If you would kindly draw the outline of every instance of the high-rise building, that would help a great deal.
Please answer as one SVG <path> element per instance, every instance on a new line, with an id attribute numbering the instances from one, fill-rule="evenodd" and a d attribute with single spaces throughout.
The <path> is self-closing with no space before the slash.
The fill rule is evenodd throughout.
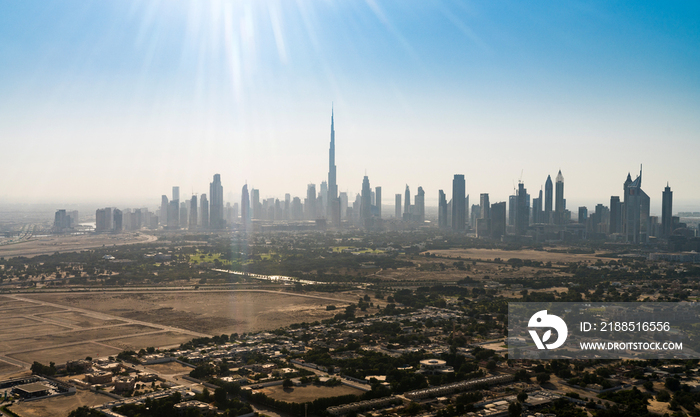
<path id="1" fill-rule="evenodd" d="M 316 207 L 316 199 L 317 199 L 316 195 L 315 184 L 308 184 L 307 189 L 307 197 L 304 204 L 306 205 L 304 207 L 305 211 L 307 220 L 315 220 L 317 216 Z"/>
<path id="2" fill-rule="evenodd" d="M 327 216 L 333 225 L 340 226 L 341 213 L 340 204 L 338 200 L 338 191 L 336 175 L 335 154 L 335 141 L 334 118 L 334 112 L 332 107 L 330 143 L 329 152 L 328 190 L 327 203 Z"/>
<path id="3" fill-rule="evenodd" d="M 175 223 L 174 225 L 168 224 L 168 225 L 176 228 L 180 228 L 180 200 L 179 202 L 180 193 L 179 186 L 172 186 L 172 196 L 171 203 L 174 202 L 176 203 L 172 206 L 171 205 L 171 210 L 175 210 L 174 215 L 173 213 Z"/>
<path id="4" fill-rule="evenodd" d="M 489 201 L 489 197 L 488 193 L 482 193 L 480 196 L 480 213 L 479 217 L 476 222 L 476 227 L 477 237 L 482 237 L 491 236 L 490 225 L 490 212 L 491 206 Z"/>
<path id="5" fill-rule="evenodd" d="M 478 227 L 478 220 L 480 219 L 481 213 L 481 206 L 476 204 L 475 204 L 471 206 L 471 212 L 470 216 L 469 221 L 470 226 L 475 229 Z"/>
<path id="6" fill-rule="evenodd" d="M 188 206 L 187 202 L 183 201 L 180 205 L 179 215 L 180 217 L 180 228 L 187 228 L 189 220 L 188 215 Z"/>
<path id="7" fill-rule="evenodd" d="M 411 210 L 411 203 L 410 190 L 408 184 L 406 184 L 406 187 L 404 195 L 404 220 L 410 220 Z"/>
<path id="8" fill-rule="evenodd" d="M 465 206 L 466 202 L 465 198 L 466 190 L 466 184 L 464 175 L 459 174 L 455 174 L 453 179 L 452 202 L 452 231 L 464 231 L 466 223 L 466 208 Z"/>
<path id="9" fill-rule="evenodd" d="M 447 229 L 447 208 L 448 202 L 447 204 L 446 196 L 443 190 L 439 190 L 438 207 L 438 225 L 440 229 Z"/>
<path id="10" fill-rule="evenodd" d="M 113 211 L 113 231 L 118 233 L 122 231 L 123 229 L 123 215 L 121 210 L 115 208 Z M 167 207 L 166 209 L 166 217 L 167 215 Z"/>
<path id="11" fill-rule="evenodd" d="M 179 229 L 179 202 L 176 200 L 171 200 L 168 205 L 167 222 L 167 227 L 170 229 Z"/>
<path id="12" fill-rule="evenodd" d="M 515 225 L 516 235 L 524 235 L 529 227 L 529 208 L 527 191 L 524 186 L 525 183 L 519 182 L 518 187 L 516 198 L 516 202 Z"/>
<path id="13" fill-rule="evenodd" d="M 490 223 L 491 231 L 491 236 L 495 239 L 499 239 L 506 234 L 506 202 L 499 202 L 491 205 L 490 215 L 491 225 Z"/>
<path id="14" fill-rule="evenodd" d="M 110 231 L 108 218 L 106 209 L 96 209 L 96 221 L 95 232 L 105 232 Z"/>
<path id="15" fill-rule="evenodd" d="M 361 206 L 360 211 L 360 215 L 362 222 L 363 227 L 368 231 L 371 227 L 371 190 L 369 181 L 368 176 L 364 176 L 362 185 Z"/>
<path id="16" fill-rule="evenodd" d="M 565 220 L 564 212 L 566 209 L 566 202 L 564 198 L 564 178 L 560 169 L 555 181 L 555 221 L 556 224 L 564 224 L 566 219 Z"/>
<path id="17" fill-rule="evenodd" d="M 168 203 L 168 199 L 166 195 L 162 195 L 160 213 L 159 215 L 160 219 L 160 223 L 163 225 L 167 225 L 167 217 Z"/>
<path id="18" fill-rule="evenodd" d="M 303 206 L 300 198 L 298 197 L 294 197 L 291 203 L 291 216 L 292 220 L 303 220 L 304 216 L 303 211 Z"/>
<path id="19" fill-rule="evenodd" d="M 587 221 L 588 217 L 588 212 L 587 207 L 583 206 L 582 206 L 578 208 L 578 223 L 582 225 L 585 225 Z"/>
<path id="20" fill-rule="evenodd" d="M 662 196 L 662 220 L 661 224 L 662 234 L 663 237 L 669 237 L 672 231 L 672 192 L 667 182 L 667 185 L 664 189 Z"/>
<path id="21" fill-rule="evenodd" d="M 627 242 L 637 244 L 648 243 L 649 232 L 650 200 L 647 194 L 641 189 L 642 177 L 642 172 L 640 167 L 640 175 L 633 181 L 628 173 L 628 181 L 624 182 L 625 200 L 624 204 L 625 222 L 625 234 Z"/>
<path id="22" fill-rule="evenodd" d="M 381 219 L 382 215 L 382 190 L 381 186 L 377 186 L 379 187 L 375 187 L 376 201 L 375 205 L 377 208 L 377 217 Z"/>
<path id="23" fill-rule="evenodd" d="M 469 203 L 469 195 L 467 194 L 465 198 L 465 222 L 469 222 L 470 211 L 470 207 L 471 207 Z M 465 191 L 466 193 L 466 188 Z"/>
<path id="24" fill-rule="evenodd" d="M 491 218 L 490 217 L 490 208 L 491 206 L 489 200 L 489 194 L 487 193 L 482 193 L 480 196 L 480 208 L 481 212 L 480 214 L 480 218 L 487 219 Z"/>
<path id="25" fill-rule="evenodd" d="M 622 233 L 623 227 L 622 219 L 623 217 L 622 206 L 619 196 L 611 196 L 610 203 L 610 208 L 609 233 L 612 234 L 618 233 Z"/>
<path id="26" fill-rule="evenodd" d="M 397 219 L 401 219 L 402 217 L 401 212 L 402 214 L 402 198 L 401 194 L 395 194 L 395 218 Z"/>
<path id="27" fill-rule="evenodd" d="M 258 189 L 253 188 L 251 191 L 252 197 L 251 195 L 252 217 L 254 219 L 260 219 L 262 215 L 262 205 L 260 201 L 260 194 Z"/>
<path id="28" fill-rule="evenodd" d="M 544 213 L 542 209 L 542 205 L 543 193 L 541 188 L 538 197 L 533 199 L 532 212 L 532 220 L 533 224 L 545 223 L 544 218 Z"/>
<path id="29" fill-rule="evenodd" d="M 220 174 L 215 174 L 213 178 L 213 182 L 210 183 L 210 192 L 209 196 L 210 200 L 209 217 L 210 227 L 213 229 L 221 229 L 225 227 L 224 216 L 223 187 L 221 183 Z"/>
<path id="30" fill-rule="evenodd" d="M 320 188 L 317 201 L 317 212 L 319 218 L 327 218 L 327 211 L 328 207 L 327 203 L 328 193 L 328 185 L 326 181 L 321 181 Z"/>
<path id="31" fill-rule="evenodd" d="M 247 184 L 242 187 L 241 208 L 241 221 L 244 227 L 250 222 L 251 217 L 249 196 Z"/>
<path id="32" fill-rule="evenodd" d="M 202 194 L 200 197 L 199 224 L 200 228 L 204 229 L 208 229 L 210 220 L 209 219 L 209 214 L 210 212 L 208 199 L 206 194 Z"/>
<path id="33" fill-rule="evenodd" d="M 336 220 L 340 221 L 340 219 L 344 219 L 347 217 L 348 201 L 348 197 L 347 192 L 340 192 L 339 194 L 339 198 L 338 198 L 340 206 L 340 215 L 338 219 Z"/>
<path id="34" fill-rule="evenodd" d="M 553 185 L 550 174 L 548 176 L 545 185 L 544 208 L 544 218 L 542 223 L 546 223 L 550 224 L 554 222 L 553 213 Z"/>
<path id="35" fill-rule="evenodd" d="M 415 201 L 414 207 L 414 212 L 413 216 L 415 221 L 419 223 L 423 223 L 425 219 L 425 193 L 422 187 L 419 186 L 417 194 L 414 201 Z"/>
<path id="36" fill-rule="evenodd" d="M 189 230 L 193 230 L 197 229 L 198 219 L 198 215 L 197 196 L 193 195 L 190 200 L 189 217 Z"/>
<path id="37" fill-rule="evenodd" d="M 515 221 L 517 208 L 517 196 L 515 195 L 511 195 L 510 197 L 509 195 L 508 208 L 508 225 L 513 226 L 515 225 Z"/>

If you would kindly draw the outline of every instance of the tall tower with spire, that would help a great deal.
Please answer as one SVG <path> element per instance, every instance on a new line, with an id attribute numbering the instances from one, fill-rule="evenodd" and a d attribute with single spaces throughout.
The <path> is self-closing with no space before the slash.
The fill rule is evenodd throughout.
<path id="1" fill-rule="evenodd" d="M 556 224 L 562 224 L 566 223 L 564 216 L 564 212 L 566 209 L 566 201 L 564 197 L 564 178 L 560 169 L 555 180 L 555 206 L 554 211 Z"/>
<path id="2" fill-rule="evenodd" d="M 327 215 L 333 224 L 340 227 L 340 202 L 338 198 L 338 191 L 336 179 L 335 150 L 334 112 L 333 107 L 332 106 L 331 127 L 329 155 L 328 187 Z"/>

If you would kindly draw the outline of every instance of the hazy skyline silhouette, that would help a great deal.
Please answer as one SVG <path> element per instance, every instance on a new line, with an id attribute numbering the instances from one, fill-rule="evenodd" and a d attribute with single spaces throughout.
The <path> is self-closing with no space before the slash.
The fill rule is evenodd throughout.
<path id="1" fill-rule="evenodd" d="M 136 2 L 66 3 L 24 2 L 6 4 L 0 20 L 0 126 L 4 157 L 0 169 L 0 203 L 32 202 L 159 205 L 159 196 L 178 184 L 184 196 L 207 192 L 213 173 L 220 173 L 225 199 L 237 201 L 243 183 L 259 189 L 262 197 L 304 196 L 307 184 L 327 180 L 331 101 L 335 107 L 337 190 L 359 194 L 365 170 L 374 186 L 382 186 L 386 203 L 407 184 L 426 189 L 426 204 L 435 207 L 439 188 L 449 193 L 454 173 L 465 174 L 468 194 L 490 193 L 492 202 L 505 201 L 520 177 L 532 195 L 561 168 L 566 180 L 568 207 L 609 202 L 610 195 L 620 195 L 624 178 L 644 164 L 645 188 L 656 212 L 667 180 L 674 191 L 674 210 L 700 203 L 700 193 L 694 183 L 700 172 L 696 161 L 700 153 L 700 81 L 696 70 L 700 61 L 700 34 L 694 22 L 699 5 L 622 5 L 605 3 L 528 5 L 512 2 L 482 4 L 367 2 L 332 3 L 304 1 L 291 3 L 272 1 L 140 3 Z"/>

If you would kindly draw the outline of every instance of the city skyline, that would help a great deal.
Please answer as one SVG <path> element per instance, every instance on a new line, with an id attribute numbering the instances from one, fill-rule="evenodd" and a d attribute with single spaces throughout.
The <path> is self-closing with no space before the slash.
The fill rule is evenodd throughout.
<path id="1" fill-rule="evenodd" d="M 221 174 L 225 201 L 239 201 L 242 184 L 260 190 L 260 198 L 304 195 L 305 185 L 330 180 L 327 113 L 333 102 L 338 193 L 346 192 L 351 201 L 360 193 L 363 175 L 385 190 L 384 205 L 407 184 L 425 189 L 425 206 L 437 207 L 438 189 L 448 192 L 454 173 L 465 174 L 466 192 L 474 199 L 487 192 L 492 202 L 507 201 L 521 178 L 533 197 L 560 168 L 566 179 L 567 206 L 572 212 L 582 205 L 608 204 L 610 196 L 623 195 L 619 179 L 645 165 L 645 185 L 654 213 L 661 214 L 661 194 L 668 181 L 674 192 L 674 211 L 698 211 L 700 194 L 693 182 L 700 172 L 695 160 L 700 152 L 700 83 L 696 73 L 700 36 L 693 25 L 697 5 L 649 5 L 645 8 L 592 2 L 586 9 L 570 5 L 470 4 L 402 5 L 386 2 L 343 4 L 304 2 L 293 5 L 271 2 L 212 3 L 208 8 L 194 3 L 143 5 L 129 2 L 83 5 L 83 14 L 74 14 L 66 7 L 30 2 L 9 5 L 0 20 L 0 131 L 7 158 L 0 167 L 0 203 L 90 203 L 100 206 L 158 206 L 158 197 L 178 183 L 184 202 L 192 193 L 207 194 L 213 173 Z"/>

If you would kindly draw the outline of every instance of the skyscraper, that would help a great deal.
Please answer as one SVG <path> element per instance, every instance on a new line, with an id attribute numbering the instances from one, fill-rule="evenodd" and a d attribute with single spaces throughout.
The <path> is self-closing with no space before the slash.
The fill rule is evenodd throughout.
<path id="1" fill-rule="evenodd" d="M 633 181 L 628 173 L 628 181 L 624 182 L 625 200 L 624 212 L 625 214 L 625 234 L 627 242 L 637 244 L 644 243 L 648 243 L 649 230 L 650 226 L 649 222 L 650 212 L 650 200 L 647 194 L 641 189 L 642 177 L 642 172 L 640 167 L 640 175 Z"/>
<path id="2" fill-rule="evenodd" d="M 555 224 L 561 224 L 565 223 L 565 219 L 564 212 L 566 208 L 566 202 L 564 198 L 564 178 L 560 169 L 555 182 L 556 197 L 555 195 Z"/>
<path id="3" fill-rule="evenodd" d="M 527 199 L 528 195 L 523 183 L 519 181 L 518 188 L 516 198 L 516 204 L 515 223 L 516 235 L 524 235 L 526 231 L 529 226 L 529 205 Z"/>
<path id="4" fill-rule="evenodd" d="M 253 188 L 251 191 L 252 197 L 251 195 L 252 217 L 254 219 L 260 219 L 262 216 L 262 205 L 260 201 L 260 194 L 258 189 Z"/>
<path id="5" fill-rule="evenodd" d="M 667 182 L 667 185 L 664 189 L 662 196 L 662 236 L 667 237 L 671 235 L 673 222 L 672 215 L 672 192 Z"/>
<path id="6" fill-rule="evenodd" d="M 544 215 L 542 209 L 542 205 L 543 193 L 541 188 L 538 197 L 533 199 L 532 211 L 532 220 L 534 224 L 545 223 L 544 219 Z"/>
<path id="7" fill-rule="evenodd" d="M 395 194 L 395 217 L 396 219 L 400 219 L 403 217 L 401 216 L 402 210 L 402 198 L 401 194 Z"/>
<path id="8" fill-rule="evenodd" d="M 180 204 L 179 197 L 180 195 L 179 190 L 179 186 L 173 186 L 172 191 L 171 210 L 175 211 L 172 213 L 174 224 L 167 223 L 169 224 L 167 225 L 176 228 L 180 228 Z"/>
<path id="9" fill-rule="evenodd" d="M 553 207 L 553 185 L 550 174 L 548 176 L 545 185 L 544 208 L 544 218 L 542 223 L 546 223 L 550 224 L 554 222 L 552 209 Z"/>
<path id="10" fill-rule="evenodd" d="M 499 202 L 491 205 L 490 215 L 491 223 L 491 236 L 495 239 L 499 239 L 506 234 L 506 202 Z"/>
<path id="11" fill-rule="evenodd" d="M 340 226 L 340 220 L 341 216 L 340 203 L 338 200 L 338 189 L 336 179 L 335 150 L 334 112 L 332 107 L 330 144 L 329 151 L 328 191 L 327 194 L 327 216 L 333 225 Z"/>
<path id="12" fill-rule="evenodd" d="M 189 215 L 189 230 L 193 230 L 197 229 L 198 217 L 197 196 L 193 195 L 190 202 Z"/>
<path id="13" fill-rule="evenodd" d="M 315 184 L 308 184 L 307 189 L 307 197 L 305 201 L 305 205 L 304 207 L 306 215 L 307 220 L 315 220 L 317 216 L 316 207 L 316 197 Z"/>
<path id="14" fill-rule="evenodd" d="M 200 205 L 199 216 L 200 220 L 199 224 L 202 229 L 206 229 L 209 228 L 209 203 L 206 194 L 202 194 L 200 197 Z"/>
<path id="15" fill-rule="evenodd" d="M 162 195 L 160 212 L 159 217 L 160 215 L 160 222 L 163 226 L 167 224 L 167 221 L 168 199 L 166 195 Z"/>
<path id="16" fill-rule="evenodd" d="M 249 194 L 247 184 L 242 187 L 241 206 L 241 222 L 246 228 L 251 218 L 250 213 L 250 207 Z"/>
<path id="17" fill-rule="evenodd" d="M 466 189 L 466 184 L 464 175 L 459 174 L 455 174 L 453 179 L 452 202 L 452 231 L 465 231 L 466 215 L 465 199 Z"/>
<path id="18" fill-rule="evenodd" d="M 438 225 L 440 229 L 447 229 L 447 208 L 448 202 L 447 204 L 446 196 L 443 190 L 439 190 L 438 209 Z"/>
<path id="19" fill-rule="evenodd" d="M 423 223 L 425 219 L 425 193 L 421 186 L 418 187 L 418 192 L 415 198 L 414 211 L 414 217 L 417 222 Z"/>
<path id="20" fill-rule="evenodd" d="M 364 176 L 362 187 L 361 202 L 360 215 L 362 222 L 363 227 L 368 231 L 371 227 L 371 190 L 369 181 L 368 176 Z"/>
<path id="21" fill-rule="evenodd" d="M 411 205 L 410 190 L 408 184 L 406 184 L 406 187 L 404 195 L 404 219 L 406 220 L 410 220 L 411 210 Z"/>
<path id="22" fill-rule="evenodd" d="M 379 187 L 375 187 L 376 199 L 377 215 L 378 219 L 382 217 L 382 190 L 381 186 L 377 186 Z"/>
<path id="23" fill-rule="evenodd" d="M 481 208 L 480 218 L 487 219 L 491 218 L 490 217 L 490 208 L 491 206 L 489 200 L 489 194 L 487 193 L 482 193 L 480 196 L 480 210 Z"/>
<path id="24" fill-rule="evenodd" d="M 586 222 L 588 218 L 588 212 L 587 207 L 583 206 L 580 206 L 578 210 L 578 223 L 582 225 L 586 225 Z"/>
<path id="25" fill-rule="evenodd" d="M 213 178 L 213 182 L 210 183 L 210 191 L 209 198 L 211 199 L 209 211 L 209 217 L 210 227 L 214 229 L 220 229 L 224 227 L 224 212 L 223 193 L 223 189 L 220 178 L 220 174 L 215 174 Z"/>
<path id="26" fill-rule="evenodd" d="M 621 233 L 622 231 L 622 216 L 623 218 L 622 209 L 622 205 L 619 196 L 611 196 L 610 203 L 610 211 L 609 232 L 610 234 Z"/>
<path id="27" fill-rule="evenodd" d="M 490 225 L 490 212 L 491 206 L 489 200 L 489 193 L 482 193 L 480 196 L 480 215 L 476 222 L 476 227 L 477 237 L 491 236 Z"/>

